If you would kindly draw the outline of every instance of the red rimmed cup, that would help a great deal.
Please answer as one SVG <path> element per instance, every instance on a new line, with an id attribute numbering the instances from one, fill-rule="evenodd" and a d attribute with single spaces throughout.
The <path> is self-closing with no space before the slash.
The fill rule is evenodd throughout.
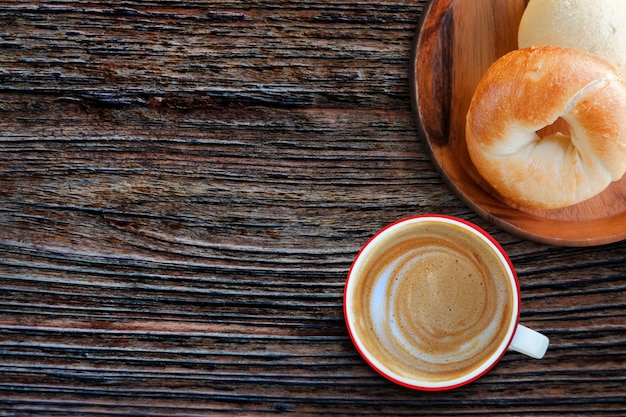
<path id="1" fill-rule="evenodd" d="M 351 266 L 344 289 L 344 314 L 350 336 L 357 350 L 370 366 L 387 379 L 406 387 L 422 390 L 444 390 L 459 387 L 479 378 L 492 368 L 509 349 L 540 359 L 545 355 L 549 342 L 546 336 L 519 324 L 521 301 L 518 278 L 509 257 L 493 237 L 476 225 L 462 219 L 438 214 L 427 214 L 402 219 L 380 230 L 363 246 Z"/>

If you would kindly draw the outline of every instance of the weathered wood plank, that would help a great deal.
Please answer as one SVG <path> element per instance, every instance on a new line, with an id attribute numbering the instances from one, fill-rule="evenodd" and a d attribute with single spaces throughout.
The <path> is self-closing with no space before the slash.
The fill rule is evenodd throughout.
<path id="1" fill-rule="evenodd" d="M 0 2 L 0 414 L 25 416 L 186 415 L 260 415 L 290 412 L 305 415 L 540 415 L 569 414 L 621 415 L 625 408 L 626 316 L 625 242 L 594 248 L 557 248 L 530 242 L 504 232 L 476 216 L 449 191 L 429 161 L 416 133 L 410 105 L 407 81 L 412 38 L 425 1 L 280 2 L 205 1 L 169 2 Z M 511 254 L 523 288 L 523 321 L 549 334 L 553 344 L 545 360 L 535 361 L 510 353 L 483 379 L 451 393 L 427 394 L 402 389 L 382 379 L 359 358 L 346 333 L 342 311 L 343 284 L 349 265 L 361 245 L 380 227 L 397 218 L 421 212 L 441 212 L 470 219 L 492 232 Z"/>

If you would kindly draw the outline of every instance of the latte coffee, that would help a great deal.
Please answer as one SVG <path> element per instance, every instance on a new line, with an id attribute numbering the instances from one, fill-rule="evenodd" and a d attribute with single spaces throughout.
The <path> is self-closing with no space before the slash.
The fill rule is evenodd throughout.
<path id="1" fill-rule="evenodd" d="M 400 224 L 383 231 L 363 249 L 353 264 L 349 278 L 350 289 L 346 291 L 346 314 L 352 335 L 357 337 L 360 351 L 367 352 L 366 358 L 375 368 L 402 380 L 437 384 L 464 378 L 480 369 L 505 351 L 516 324 L 518 309 L 515 278 L 506 260 L 491 242 L 474 229 L 458 223 L 428 218 Z"/>

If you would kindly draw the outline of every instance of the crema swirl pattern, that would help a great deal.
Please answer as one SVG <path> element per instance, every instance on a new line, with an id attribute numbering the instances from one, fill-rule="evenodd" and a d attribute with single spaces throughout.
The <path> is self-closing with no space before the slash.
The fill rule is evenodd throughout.
<path id="1" fill-rule="evenodd" d="M 439 230 L 425 226 L 418 237 L 411 237 L 382 251 L 369 269 L 361 294 L 363 325 L 368 326 L 366 345 L 388 366 L 400 375 L 411 375 L 434 381 L 452 379 L 480 366 L 501 343 L 504 336 L 503 328 L 509 325 L 511 318 L 511 292 L 506 271 L 497 258 L 480 240 L 466 232 L 460 242 L 457 236 L 451 238 Z"/>

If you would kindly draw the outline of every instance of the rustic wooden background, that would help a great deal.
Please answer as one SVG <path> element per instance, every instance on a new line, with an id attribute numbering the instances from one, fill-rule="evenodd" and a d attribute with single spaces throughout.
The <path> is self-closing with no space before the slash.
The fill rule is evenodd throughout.
<path id="1" fill-rule="evenodd" d="M 626 407 L 626 242 L 587 248 L 565 248 L 543 245 L 510 235 L 473 214 L 442 182 L 420 144 L 410 105 L 408 74 L 413 36 L 426 2 L 401 0 L 223 1 L 1 1 L 0 6 L 0 416 L 168 416 L 296 414 L 302 416 L 355 415 L 585 415 L 624 416 Z M 359 247 L 380 227 L 403 216 L 428 212 L 451 214 L 471 220 L 493 233 L 507 250 L 519 272 L 523 294 L 523 322 L 549 335 L 553 344 L 541 362 L 511 352 L 484 378 L 457 391 L 424 393 L 401 388 L 379 377 L 360 359 L 347 336 L 342 313 L 342 290 L 348 268 Z"/>

